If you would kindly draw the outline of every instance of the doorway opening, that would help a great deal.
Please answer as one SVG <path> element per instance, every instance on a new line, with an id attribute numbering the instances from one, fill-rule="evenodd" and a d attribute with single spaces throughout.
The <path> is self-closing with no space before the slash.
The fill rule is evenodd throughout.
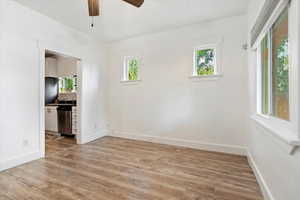
<path id="1" fill-rule="evenodd" d="M 80 132 L 80 102 L 81 96 L 80 87 L 81 77 L 79 72 L 80 70 L 80 59 L 52 51 L 48 50 L 45 50 L 44 61 L 45 66 L 44 71 L 45 82 L 44 99 L 44 125 L 45 155 L 50 156 L 51 154 L 63 152 L 73 147 L 77 144 L 79 144 Z"/>

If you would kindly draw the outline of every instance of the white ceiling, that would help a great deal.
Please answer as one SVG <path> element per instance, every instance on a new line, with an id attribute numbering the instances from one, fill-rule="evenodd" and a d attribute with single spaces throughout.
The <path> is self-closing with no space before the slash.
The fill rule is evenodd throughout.
<path id="1" fill-rule="evenodd" d="M 120 0 L 101 0 L 101 16 L 95 18 L 95 26 L 92 30 L 90 27 L 91 19 L 88 15 L 87 6 L 87 0 L 14 0 L 20 3 L 40 12 L 67 25 L 86 33 L 89 33 L 104 41 L 109 41 L 118 40 L 133 36 L 172 28 L 188 24 L 246 13 L 247 7 L 250 0 L 145 0 L 144 5 L 140 8 L 136 8 Z"/>

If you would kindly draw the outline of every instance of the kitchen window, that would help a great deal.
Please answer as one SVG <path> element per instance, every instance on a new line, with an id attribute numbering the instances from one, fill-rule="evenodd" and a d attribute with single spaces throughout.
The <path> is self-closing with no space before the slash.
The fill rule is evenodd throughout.
<path id="1" fill-rule="evenodd" d="M 72 77 L 60 77 L 59 80 L 59 92 L 62 93 L 69 93 L 76 92 L 77 88 L 77 76 L 75 75 Z"/>

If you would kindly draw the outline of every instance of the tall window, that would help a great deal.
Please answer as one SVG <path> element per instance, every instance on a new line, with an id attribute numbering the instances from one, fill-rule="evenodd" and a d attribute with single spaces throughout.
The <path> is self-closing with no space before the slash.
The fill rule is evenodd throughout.
<path id="1" fill-rule="evenodd" d="M 216 69 L 216 48 L 212 47 L 199 47 L 201 48 L 196 48 L 194 51 L 194 63 L 193 76 L 204 76 L 215 75 L 217 70 Z"/>
<path id="2" fill-rule="evenodd" d="M 261 83 L 259 84 L 261 88 L 261 108 L 260 112 L 265 115 L 268 115 L 285 120 L 290 120 L 289 105 L 289 53 L 288 49 L 289 39 L 288 32 L 289 34 L 288 21 L 289 23 L 288 12 L 288 8 L 286 8 L 279 17 L 261 42 L 260 47 L 261 79 Z"/>
<path id="3" fill-rule="evenodd" d="M 124 69 L 123 80 L 126 81 L 135 81 L 139 80 L 139 68 L 140 64 L 138 59 L 134 57 L 125 57 L 124 64 Z"/>

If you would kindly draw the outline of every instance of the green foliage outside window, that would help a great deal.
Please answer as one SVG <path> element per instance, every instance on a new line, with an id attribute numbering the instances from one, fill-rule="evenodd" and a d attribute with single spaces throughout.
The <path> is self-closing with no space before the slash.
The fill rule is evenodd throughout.
<path id="1" fill-rule="evenodd" d="M 286 120 L 290 120 L 289 95 L 289 53 L 288 49 L 289 45 L 289 15 L 288 8 L 286 8 L 279 17 L 274 24 L 271 30 L 272 42 L 272 50 L 273 54 L 272 61 L 272 76 L 273 80 L 272 81 L 273 86 L 272 87 L 272 103 L 273 101 L 272 114 L 274 116 Z"/>
<path id="2" fill-rule="evenodd" d="M 214 61 L 215 59 L 215 50 L 213 49 L 207 49 L 203 50 L 197 50 L 195 55 L 196 69 L 197 75 L 212 75 L 214 74 L 215 66 L 214 67 L 215 63 Z"/>
<path id="3" fill-rule="evenodd" d="M 70 92 L 76 92 L 77 77 L 75 76 L 73 77 L 63 77 L 59 78 L 59 92 L 63 93 Z"/>
<path id="4" fill-rule="evenodd" d="M 128 62 L 128 80 L 138 80 L 138 66 L 139 64 L 137 59 L 130 59 Z"/>
<path id="5" fill-rule="evenodd" d="M 288 38 L 284 38 L 286 39 L 282 40 L 278 48 L 277 49 L 276 56 L 276 60 L 275 64 L 277 64 L 276 69 L 276 91 L 284 95 L 288 93 L 289 85 L 289 65 L 288 46 Z"/>

